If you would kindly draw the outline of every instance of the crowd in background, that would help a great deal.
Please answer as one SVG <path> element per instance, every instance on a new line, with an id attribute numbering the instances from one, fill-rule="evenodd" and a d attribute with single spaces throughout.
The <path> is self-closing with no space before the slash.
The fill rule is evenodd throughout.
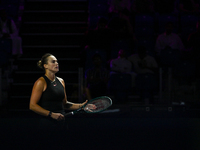
<path id="1" fill-rule="evenodd" d="M 103 1 L 97 1 L 95 5 L 94 1 L 90 1 L 89 12 L 89 28 L 86 33 L 84 45 L 85 47 L 82 54 L 82 59 L 85 69 L 86 93 L 86 97 L 90 99 L 100 95 L 104 95 L 111 91 L 113 86 L 118 95 L 115 97 L 120 97 L 119 93 L 121 93 L 121 100 L 128 95 L 128 84 L 125 88 L 125 92 L 121 92 L 123 89 L 123 84 L 119 85 L 116 83 L 123 79 L 122 75 L 126 74 L 130 74 L 130 79 L 128 82 L 132 84 L 129 88 L 134 89 L 134 91 L 138 91 L 143 100 L 153 103 L 152 97 L 158 90 L 159 74 L 159 68 L 163 68 L 163 77 L 167 78 L 169 68 L 171 68 L 173 77 L 177 82 L 178 85 L 184 84 L 189 85 L 198 80 L 200 76 L 199 71 L 199 43 L 200 39 L 199 24 L 199 7 L 200 1 L 196 0 L 170 0 L 166 1 L 150 0 L 107 0 Z M 101 61 L 101 68 L 100 65 L 91 66 L 92 58 L 95 64 Z M 162 91 L 168 85 L 164 83 Z M 94 55 L 99 55 L 98 61 Z M 116 78 L 115 82 L 110 82 L 115 78 Z M 120 86 L 118 90 L 116 90 L 116 86 Z M 103 66 L 104 70 L 99 71 Z M 118 79 L 114 74 L 118 74 Z M 132 89 L 130 93 L 134 93 Z M 97 93 L 93 97 L 93 93 Z"/>
<path id="2" fill-rule="evenodd" d="M 152 102 L 153 95 L 158 92 L 159 68 L 163 68 L 163 78 L 167 78 L 169 68 L 172 68 L 173 78 L 176 78 L 178 84 L 190 84 L 195 81 L 199 80 L 200 74 L 199 68 L 200 60 L 199 50 L 200 46 L 199 14 L 200 8 L 199 9 L 200 0 L 110 0 L 89 0 L 89 15 L 88 19 L 89 25 L 88 31 L 86 32 L 83 44 L 84 49 L 81 53 L 81 64 L 84 69 L 86 86 L 85 91 L 86 97 L 90 99 L 98 96 L 105 95 L 109 92 L 115 91 L 116 97 L 121 98 L 125 97 L 130 93 L 137 91 L 143 100 L 147 100 Z M 21 42 L 15 23 L 15 18 L 8 18 L 5 9 L 1 9 L 0 32 L 1 55 L 0 56 L 1 68 L 6 66 L 8 59 L 4 58 L 11 57 L 17 58 L 22 55 Z M 6 52 L 2 49 L 5 44 Z M 167 88 L 165 83 L 162 88 Z M 10 47 L 8 51 L 8 44 Z"/>
<path id="3" fill-rule="evenodd" d="M 2 69 L 3 75 L 5 71 L 8 70 L 9 65 L 8 64 L 13 62 L 9 62 L 18 58 L 23 54 L 22 47 L 22 40 L 20 36 L 19 35 L 19 28 L 17 24 L 18 22 L 19 17 L 18 13 L 20 8 L 19 9 L 20 1 L 18 0 L 1 0 L 0 3 L 0 68 Z"/>

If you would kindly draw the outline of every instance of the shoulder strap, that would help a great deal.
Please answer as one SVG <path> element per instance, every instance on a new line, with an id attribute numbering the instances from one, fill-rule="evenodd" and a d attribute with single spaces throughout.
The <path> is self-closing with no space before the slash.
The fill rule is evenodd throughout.
<path id="1" fill-rule="evenodd" d="M 44 74 L 43 78 L 45 79 L 47 85 L 51 84 L 50 83 L 50 81 Z"/>

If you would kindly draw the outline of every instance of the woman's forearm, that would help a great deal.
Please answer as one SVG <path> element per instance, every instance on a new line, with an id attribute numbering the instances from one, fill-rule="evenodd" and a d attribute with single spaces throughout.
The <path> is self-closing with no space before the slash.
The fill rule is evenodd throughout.
<path id="1" fill-rule="evenodd" d="M 43 116 L 48 116 L 48 115 L 50 111 L 47 110 L 36 104 L 30 104 L 29 109 L 35 112 L 35 113 L 39 114 Z"/>
<path id="2" fill-rule="evenodd" d="M 67 102 L 66 104 L 66 108 L 69 110 L 75 110 L 80 108 L 84 105 L 82 104 L 77 103 L 77 104 L 71 102 Z"/>

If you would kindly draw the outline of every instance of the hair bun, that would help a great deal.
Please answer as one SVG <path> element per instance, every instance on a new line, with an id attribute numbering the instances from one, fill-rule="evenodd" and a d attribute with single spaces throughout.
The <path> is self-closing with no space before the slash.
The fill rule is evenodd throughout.
<path id="1" fill-rule="evenodd" d="M 42 61 L 40 59 L 37 63 L 37 64 L 39 68 L 43 68 L 42 65 Z"/>
<path id="2" fill-rule="evenodd" d="M 47 54 L 43 55 L 41 59 L 37 62 L 37 66 L 45 71 L 44 64 L 48 64 L 48 58 L 49 56 L 53 56 L 53 55 L 49 53 L 45 53 Z"/>

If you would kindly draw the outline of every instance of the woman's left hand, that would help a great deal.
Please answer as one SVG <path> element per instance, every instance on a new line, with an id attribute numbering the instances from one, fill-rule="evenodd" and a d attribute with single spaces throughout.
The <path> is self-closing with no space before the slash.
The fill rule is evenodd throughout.
<path id="1" fill-rule="evenodd" d="M 85 106 L 84 110 L 91 112 L 93 112 L 93 109 L 94 111 L 97 107 L 93 104 L 89 104 Z"/>
<path id="2" fill-rule="evenodd" d="M 88 101 L 87 99 L 86 101 L 81 104 L 81 107 L 85 105 Z"/>
<path id="3" fill-rule="evenodd" d="M 84 108 L 84 110 L 89 111 L 91 112 L 97 108 L 94 104 L 87 104 Z M 87 99 L 85 103 L 84 101 L 84 106 L 88 101 Z"/>
<path id="4" fill-rule="evenodd" d="M 83 108 L 87 111 L 93 112 L 91 111 L 97 108 L 96 107 L 94 104 L 93 104 L 88 104 Z M 85 105 L 88 101 L 87 99 L 86 101 L 81 104 L 81 107 Z"/>

